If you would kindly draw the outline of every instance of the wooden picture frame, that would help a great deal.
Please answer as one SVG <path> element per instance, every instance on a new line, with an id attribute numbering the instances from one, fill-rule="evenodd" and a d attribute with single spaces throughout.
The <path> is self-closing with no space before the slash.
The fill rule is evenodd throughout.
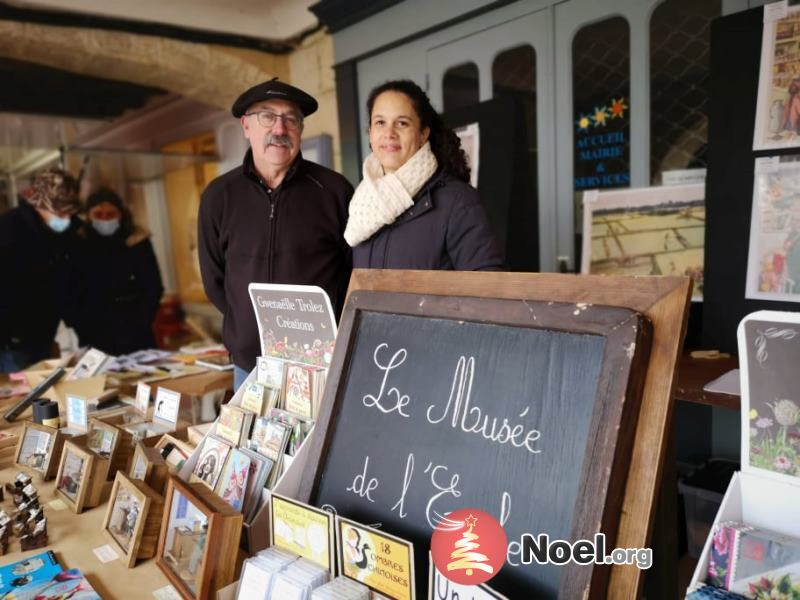
<path id="1" fill-rule="evenodd" d="M 93 452 L 102 458 L 108 459 L 113 465 L 116 452 L 120 442 L 120 431 L 117 427 L 93 417 L 89 422 L 89 428 L 86 435 L 86 447 Z"/>
<path id="2" fill-rule="evenodd" d="M 392 500 L 386 508 L 374 495 L 358 502 L 347 488 L 357 473 L 369 469 L 374 473 L 408 472 L 408 461 L 437 460 L 465 480 L 480 476 L 480 485 L 460 488 L 468 505 L 499 509 L 505 501 L 517 509 L 505 526 L 508 537 L 543 528 L 555 539 L 591 539 L 601 531 L 612 544 L 616 536 L 624 486 L 651 340 L 650 322 L 629 309 L 597 305 L 576 308 L 574 304 L 365 291 L 352 294 L 344 310 L 323 411 L 318 422 L 322 435 L 315 436 L 301 486 L 301 499 L 308 497 L 315 506 L 332 505 L 338 514 L 363 522 L 382 522 L 386 530 L 419 545 L 418 596 L 427 588 L 423 547 L 431 537 L 430 518 L 414 525 L 390 517 Z M 557 590 L 560 597 L 578 597 L 609 574 L 606 567 L 568 563 L 557 571 L 537 572 L 499 572 L 496 582 L 500 590 L 514 587 L 520 591 Z M 461 404 L 465 415 L 477 411 L 487 419 L 505 423 L 509 431 L 505 442 L 488 441 L 488 436 L 455 425 Z M 397 457 L 379 457 L 383 442 L 363 446 L 374 427 L 385 427 L 381 437 L 424 447 L 439 443 L 438 452 L 399 452 Z M 556 502 L 544 489 L 525 510 L 520 505 L 521 499 L 531 500 L 532 482 L 546 480 L 558 473 L 564 482 L 558 508 L 540 506 Z M 383 395 L 364 382 L 382 377 L 393 386 L 381 406 L 378 402 Z M 509 444 L 512 428 L 526 439 L 532 432 L 545 440 L 530 447 L 519 440 Z M 484 449 L 486 465 L 480 474 L 469 466 L 474 460 L 465 455 Z M 502 407 L 479 402 L 480 394 L 500 394 Z M 538 372 L 555 368 L 554 384 Z M 448 415 L 453 402 L 452 427 L 439 425 Z M 443 356 L 442 369 L 424 369 Z M 406 369 L 389 377 L 390 363 Z M 413 386 L 411 379 L 426 381 L 425 391 Z M 426 396 L 426 400 L 411 404 L 414 397 Z M 493 489 L 494 493 L 478 492 L 483 487 Z M 467 390 L 453 399 L 455 389 Z M 530 480 L 512 474 L 526 472 Z M 430 338 L 438 339 L 433 353 Z M 364 396 L 365 391 L 374 391 L 377 396 Z M 442 417 L 431 422 L 431 412 Z M 567 401 L 573 395 L 581 404 Z M 449 345 L 444 338 L 458 340 Z"/>
<path id="3" fill-rule="evenodd" d="M 130 479 L 142 481 L 160 494 L 164 493 L 169 474 L 169 467 L 162 456 L 160 450 L 146 446 L 138 441 L 134 450 L 129 470 L 127 474 Z"/>
<path id="4" fill-rule="evenodd" d="M 58 429 L 35 423 L 30 421 L 26 421 L 20 434 L 14 456 L 14 465 L 36 472 L 41 480 L 48 480 L 53 478 L 57 471 L 64 442 L 66 436 Z M 45 448 L 40 448 L 42 440 L 40 439 L 45 435 L 49 436 Z"/>
<path id="5" fill-rule="evenodd" d="M 164 498 L 143 482 L 132 479 L 121 471 L 116 474 L 102 528 L 111 545 L 121 556 L 128 568 L 134 567 L 137 559 L 151 558 L 155 554 L 163 515 Z"/>
<path id="6" fill-rule="evenodd" d="M 180 439 L 174 434 L 162 434 L 153 447 L 162 452 L 162 455 L 169 469 L 170 473 L 174 473 L 181 469 L 185 461 L 191 457 L 195 449 L 192 445 L 185 441 Z M 164 456 L 163 451 L 169 444 L 178 449 L 185 455 L 183 462 L 173 464 L 169 456 Z"/>
<path id="7" fill-rule="evenodd" d="M 214 597 L 215 592 L 234 581 L 238 549 L 242 528 L 243 516 L 202 483 L 187 483 L 172 474 L 168 480 L 164 511 L 158 545 L 156 563 L 181 596 L 188 600 L 206 600 Z"/>
<path id="8" fill-rule="evenodd" d="M 425 294 L 567 302 L 583 305 L 596 304 L 626 307 L 648 316 L 653 326 L 653 342 L 644 379 L 644 387 L 632 452 L 628 460 L 628 476 L 625 485 L 616 543 L 617 547 L 638 548 L 649 547 L 656 502 L 669 496 L 659 496 L 668 443 L 668 424 L 671 420 L 676 367 L 685 333 L 691 292 L 691 281 L 686 277 L 633 277 L 552 274 L 388 270 L 356 269 L 352 274 L 348 292 L 350 296 L 364 290 Z M 599 584 L 591 590 L 593 596 L 637 597 L 643 581 L 642 571 L 634 565 L 614 565 L 611 570 L 608 586 Z M 665 557 L 650 570 L 664 581 L 675 576 L 669 558 Z M 339 369 L 331 367 L 328 390 L 336 389 Z M 666 537 L 674 527 L 667 523 L 657 534 Z M 307 498 L 310 491 L 305 480 L 306 488 L 300 490 L 299 500 Z M 327 392 L 321 413 L 329 411 Z"/>
<path id="9" fill-rule="evenodd" d="M 73 512 L 80 513 L 86 508 L 90 508 L 96 506 L 102 502 L 111 484 L 106 482 L 106 477 L 109 466 L 109 461 L 88 449 L 85 445 L 85 436 L 79 436 L 65 442 L 59 465 L 54 492 L 63 499 Z M 79 481 L 75 483 L 76 475 L 79 475 Z"/>

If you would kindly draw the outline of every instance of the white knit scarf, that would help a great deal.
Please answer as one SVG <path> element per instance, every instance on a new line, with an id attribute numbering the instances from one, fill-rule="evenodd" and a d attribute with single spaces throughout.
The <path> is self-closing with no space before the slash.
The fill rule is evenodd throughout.
<path id="1" fill-rule="evenodd" d="M 393 173 L 385 174 L 375 154 L 370 154 L 363 163 L 363 179 L 356 189 L 349 205 L 349 216 L 344 235 L 345 239 L 350 246 L 355 246 L 368 239 L 383 226 L 393 223 L 397 218 L 413 205 L 413 198 L 426 182 L 431 178 L 438 168 L 437 160 L 427 141 L 409 160 Z"/>

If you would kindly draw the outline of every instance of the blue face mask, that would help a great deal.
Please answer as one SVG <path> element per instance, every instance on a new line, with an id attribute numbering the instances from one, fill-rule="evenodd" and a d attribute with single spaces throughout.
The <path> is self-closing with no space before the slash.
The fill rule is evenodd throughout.
<path id="1" fill-rule="evenodd" d="M 71 217 L 59 217 L 55 215 L 51 215 L 47 221 L 48 226 L 56 233 L 61 233 L 67 230 L 71 223 Z"/>
<path id="2" fill-rule="evenodd" d="M 101 236 L 111 236 L 120 228 L 120 219 L 105 220 L 95 219 L 92 222 L 92 226 Z"/>

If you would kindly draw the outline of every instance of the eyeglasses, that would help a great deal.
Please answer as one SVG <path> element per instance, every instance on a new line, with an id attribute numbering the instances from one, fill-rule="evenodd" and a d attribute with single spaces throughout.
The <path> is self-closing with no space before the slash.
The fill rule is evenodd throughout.
<path id="1" fill-rule="evenodd" d="M 271 111 L 263 110 L 244 114 L 247 116 L 256 115 L 258 123 L 264 128 L 271 129 L 275 124 L 278 119 L 281 119 L 285 127 L 289 130 L 295 131 L 299 129 L 303 123 L 303 119 L 291 114 L 285 115 L 281 115 Z"/>

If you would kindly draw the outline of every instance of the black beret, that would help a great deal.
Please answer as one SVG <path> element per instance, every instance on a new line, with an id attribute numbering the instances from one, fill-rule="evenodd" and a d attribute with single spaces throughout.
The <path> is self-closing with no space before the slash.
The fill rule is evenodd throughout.
<path id="1" fill-rule="evenodd" d="M 241 117 L 249 107 L 255 103 L 268 100 L 283 100 L 295 103 L 305 117 L 317 111 L 318 104 L 315 98 L 303 91 L 286 83 L 278 81 L 276 77 L 271 80 L 259 84 L 250 88 L 239 96 L 232 106 L 232 115 L 237 118 Z"/>

